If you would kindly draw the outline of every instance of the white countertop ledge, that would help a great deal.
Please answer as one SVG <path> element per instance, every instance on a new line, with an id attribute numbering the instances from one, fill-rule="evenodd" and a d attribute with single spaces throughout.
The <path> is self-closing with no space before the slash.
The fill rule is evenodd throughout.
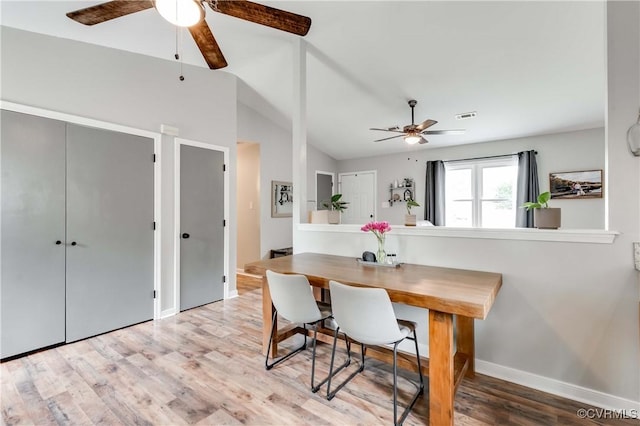
<path id="1" fill-rule="evenodd" d="M 443 227 L 437 226 L 418 226 L 412 227 L 408 226 L 391 224 L 392 229 L 391 234 L 407 236 L 417 236 L 486 239 L 560 242 L 602 244 L 612 244 L 619 232 L 615 231 L 591 229 L 564 229 L 550 230 L 530 228 L 504 229 Z M 298 231 L 346 233 L 361 233 L 361 225 L 351 225 L 309 224 L 298 224 Z"/>

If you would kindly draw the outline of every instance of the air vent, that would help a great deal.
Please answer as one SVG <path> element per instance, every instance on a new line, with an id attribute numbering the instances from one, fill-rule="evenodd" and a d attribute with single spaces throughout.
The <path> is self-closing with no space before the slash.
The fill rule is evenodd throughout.
<path id="1" fill-rule="evenodd" d="M 477 112 L 473 111 L 475 112 L 469 112 L 458 114 L 454 117 L 458 120 L 461 120 L 468 119 L 476 117 L 477 113 Z"/>

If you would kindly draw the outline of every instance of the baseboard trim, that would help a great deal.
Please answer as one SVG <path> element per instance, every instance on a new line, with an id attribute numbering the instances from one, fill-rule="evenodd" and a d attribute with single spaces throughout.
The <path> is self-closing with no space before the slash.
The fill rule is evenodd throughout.
<path id="1" fill-rule="evenodd" d="M 230 299 L 235 298 L 239 296 L 237 289 L 235 290 L 229 291 L 227 297 L 224 299 Z"/>
<path id="2" fill-rule="evenodd" d="M 172 316 L 176 314 L 176 309 L 174 308 L 169 308 L 171 309 L 163 310 L 160 313 L 160 319 L 161 319 Z"/>
<path id="3" fill-rule="evenodd" d="M 618 410 L 635 410 L 640 413 L 640 402 L 627 399 L 608 394 L 602 392 L 527 372 L 477 359 L 475 361 L 476 372 L 545 392 L 605 409 Z"/>

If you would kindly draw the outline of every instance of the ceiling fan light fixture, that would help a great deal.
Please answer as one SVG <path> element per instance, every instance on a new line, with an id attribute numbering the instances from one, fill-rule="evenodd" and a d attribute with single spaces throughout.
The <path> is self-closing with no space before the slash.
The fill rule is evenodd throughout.
<path id="1" fill-rule="evenodd" d="M 155 6 L 160 15 L 166 20 L 172 24 L 181 27 L 190 27 L 200 22 L 204 19 L 204 7 L 198 0 L 155 0 Z"/>
<path id="2" fill-rule="evenodd" d="M 412 145 L 413 145 L 419 142 L 422 138 L 422 136 L 418 134 L 414 133 L 410 133 L 404 137 L 404 140 L 407 144 Z"/>

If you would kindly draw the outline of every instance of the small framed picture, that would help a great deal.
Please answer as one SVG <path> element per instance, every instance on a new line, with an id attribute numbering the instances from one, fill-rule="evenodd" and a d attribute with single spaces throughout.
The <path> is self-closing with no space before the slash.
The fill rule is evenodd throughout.
<path id="1" fill-rule="evenodd" d="M 292 217 L 293 194 L 292 183 L 290 182 L 272 181 L 271 194 L 271 217 L 275 218 L 288 217 Z"/>
<path id="2" fill-rule="evenodd" d="M 603 183 L 602 170 L 587 170 L 585 171 L 564 172 L 556 173 L 549 173 L 549 180 L 551 199 L 574 199 L 597 198 L 602 198 L 603 194 Z"/>

